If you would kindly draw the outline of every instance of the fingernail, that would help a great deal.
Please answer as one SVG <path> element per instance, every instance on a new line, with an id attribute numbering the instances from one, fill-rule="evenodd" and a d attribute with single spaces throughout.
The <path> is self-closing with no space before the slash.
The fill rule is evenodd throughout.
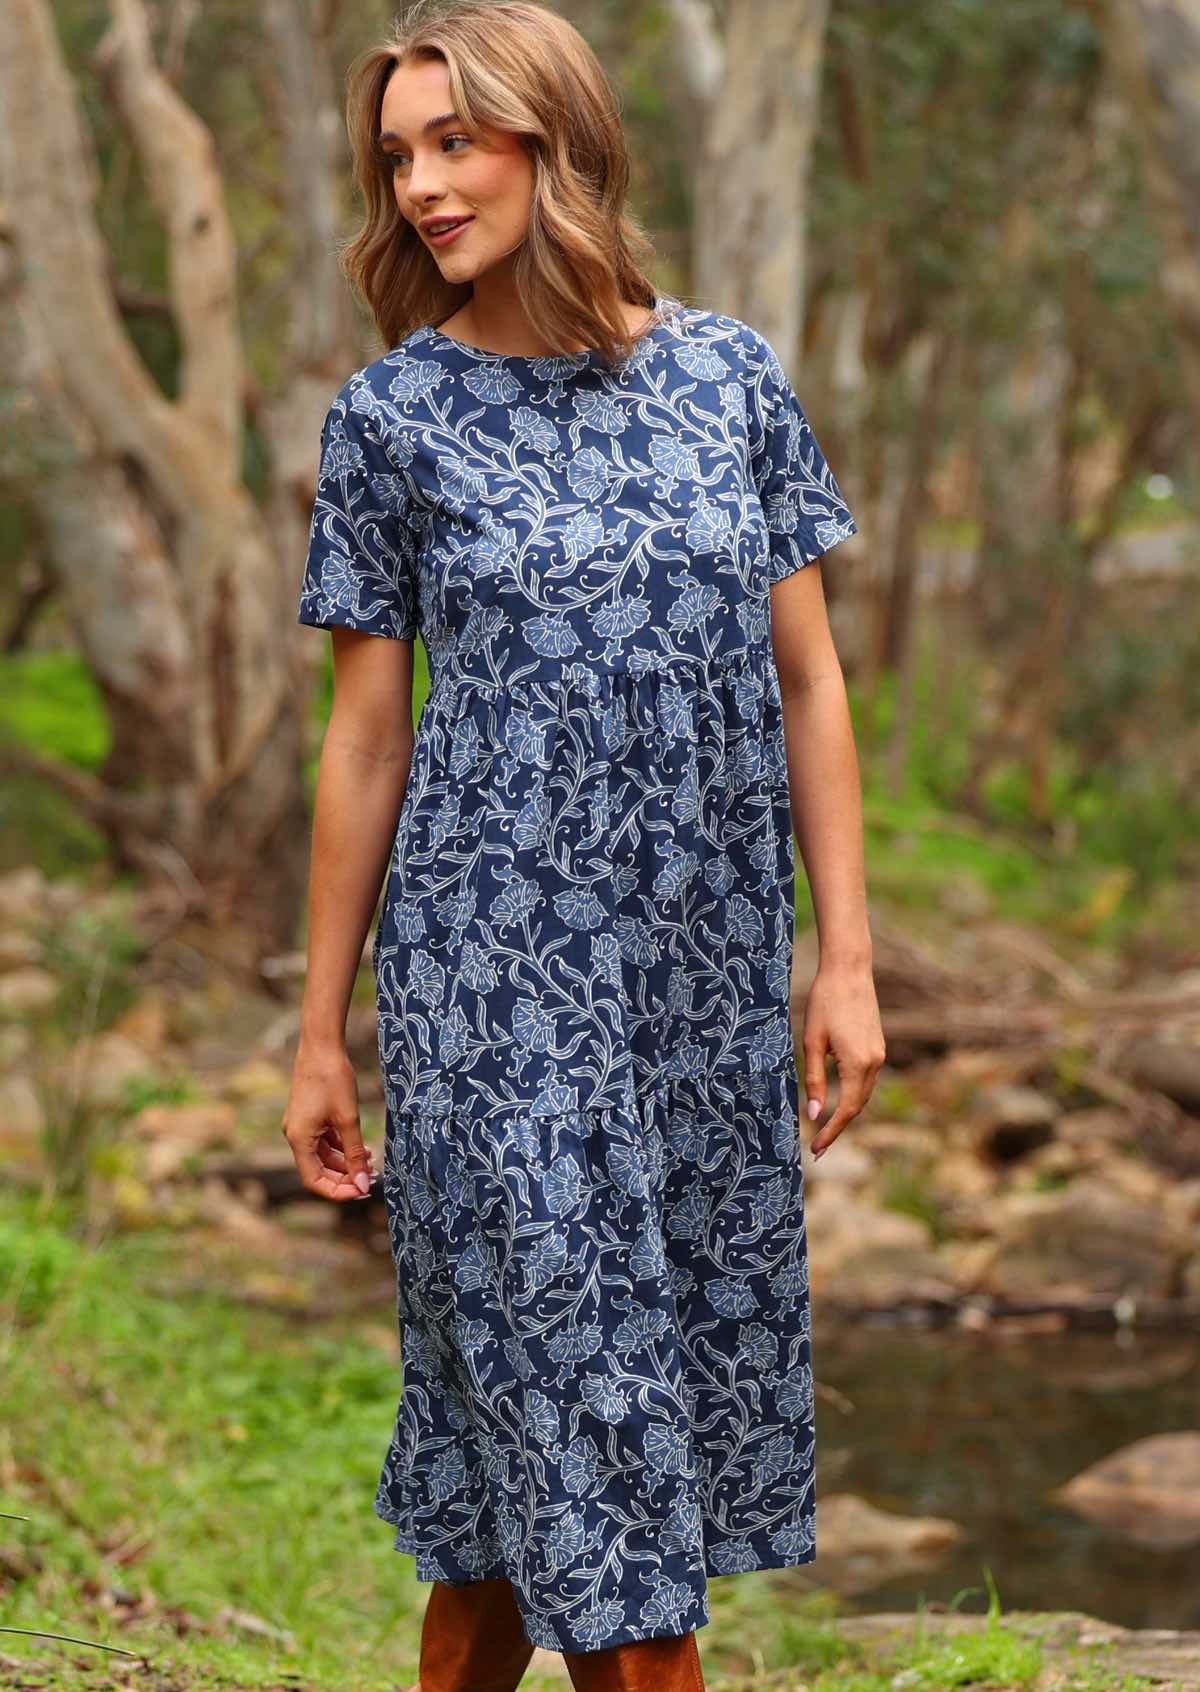
<path id="1" fill-rule="evenodd" d="M 815 1121 L 820 1113 L 820 1103 L 818 1099 L 813 1098 L 808 1101 L 807 1108 L 807 1113 L 810 1120 Z"/>
<path id="2" fill-rule="evenodd" d="M 364 1172 L 360 1171 L 355 1177 L 355 1182 L 359 1189 L 364 1195 L 369 1194 L 371 1185 L 369 1176 Z"/>
<path id="3" fill-rule="evenodd" d="M 828 1148 L 826 1147 L 822 1147 L 819 1149 L 814 1150 L 812 1154 L 815 1161 L 820 1158 Z"/>

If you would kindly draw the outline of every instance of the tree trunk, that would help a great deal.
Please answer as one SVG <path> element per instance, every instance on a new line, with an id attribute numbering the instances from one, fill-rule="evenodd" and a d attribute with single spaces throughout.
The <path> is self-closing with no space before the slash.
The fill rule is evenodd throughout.
<path id="1" fill-rule="evenodd" d="M 1188 395 L 1195 421 L 1200 424 L 1200 0 L 1116 0 L 1104 10 L 1110 24 L 1111 63 L 1135 120 L 1149 198 L 1166 254 L 1159 279 L 1176 330 Z"/>
<path id="2" fill-rule="evenodd" d="M 888 784 L 893 797 L 901 797 L 908 769 L 914 703 L 915 673 L 919 655 L 915 635 L 917 616 L 917 576 L 922 535 L 921 519 L 928 502 L 928 491 L 946 386 L 955 350 L 954 338 L 949 330 L 930 332 L 920 361 L 923 390 L 915 415 L 908 443 L 906 480 L 895 527 L 889 592 L 885 601 L 887 616 L 880 634 L 881 664 L 894 670 L 897 680 L 897 704 L 888 753 Z"/>
<path id="3" fill-rule="evenodd" d="M 307 153 L 291 211 L 306 258 L 298 273 L 290 384 L 271 411 L 278 432 L 275 488 L 261 511 L 241 480 L 245 376 L 237 312 L 235 250 L 212 138 L 153 60 L 142 0 L 112 0 L 110 29 L 95 52 L 98 71 L 140 155 L 145 181 L 168 238 L 170 301 L 181 347 L 177 399 L 166 398 L 125 333 L 93 207 L 98 177 L 89 138 L 46 0 L 9 0 L 0 13 L 0 159 L 16 261 L 4 277 L 7 369 L 30 396 L 37 473 L 27 488 L 72 625 L 107 707 L 113 747 L 100 779 L 31 756 L 19 759 L 69 791 L 107 836 L 118 864 L 137 868 L 153 888 L 220 923 L 235 923 L 253 955 L 291 945 L 306 880 L 308 828 L 301 769 L 308 707 L 294 617 L 299 567 L 311 501 L 320 416 L 354 357 L 344 286 L 334 284 L 331 176 L 338 132 L 327 71 L 318 71 L 311 38 L 292 0 L 272 0 L 265 17 L 289 53 L 272 53 L 277 75 L 290 85 L 279 101 L 304 115 L 285 135 L 285 148 Z"/>
<path id="4" fill-rule="evenodd" d="M 771 342 L 785 367 L 794 370 L 800 353 L 805 278 L 805 237 L 809 164 L 820 96 L 820 77 L 828 0 L 779 5 L 775 0 L 727 0 L 720 28 L 709 0 L 670 0 L 688 100 L 685 121 L 694 140 L 693 275 L 697 297 L 753 325 Z"/>

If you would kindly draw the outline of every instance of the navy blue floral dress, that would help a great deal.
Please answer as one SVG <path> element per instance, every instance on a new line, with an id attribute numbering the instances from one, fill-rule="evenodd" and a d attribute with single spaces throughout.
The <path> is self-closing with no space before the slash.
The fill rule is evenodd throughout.
<path id="1" fill-rule="evenodd" d="M 814 1558 L 814 1403 L 797 1064 L 789 1016 L 795 865 L 779 682 L 770 641 L 769 586 L 856 532 L 856 525 L 770 343 L 742 321 L 659 295 L 654 324 L 622 369 L 606 370 L 597 351 L 549 357 L 489 354 L 424 325 L 343 384 L 327 415 L 299 621 L 425 642 L 431 667 L 374 947 L 386 1113 L 383 1179 L 397 1279 L 404 1387 L 374 1506 L 425 1582 L 510 1578 L 532 1643 L 561 1652 L 691 1631 L 709 1622 L 707 1576 L 806 1563 Z"/>

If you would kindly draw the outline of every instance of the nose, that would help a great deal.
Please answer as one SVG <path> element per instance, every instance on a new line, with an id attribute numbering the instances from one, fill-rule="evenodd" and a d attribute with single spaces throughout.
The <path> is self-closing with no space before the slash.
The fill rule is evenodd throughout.
<path id="1" fill-rule="evenodd" d="M 428 211 L 444 197 L 444 187 L 436 160 L 431 158 L 427 167 L 415 158 L 410 168 L 406 188 L 406 194 L 415 215 L 419 216 Z"/>

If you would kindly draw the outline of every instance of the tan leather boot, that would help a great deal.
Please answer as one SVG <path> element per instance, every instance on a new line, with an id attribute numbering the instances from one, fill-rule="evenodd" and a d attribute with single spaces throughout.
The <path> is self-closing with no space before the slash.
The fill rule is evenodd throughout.
<path id="1" fill-rule="evenodd" d="M 562 1653 L 575 1692 L 704 1692 L 704 1682 L 695 1631 L 685 1635 L 633 1641 L 582 1653 Z"/>
<path id="2" fill-rule="evenodd" d="M 515 1692 L 536 1648 L 526 1635 L 510 1581 L 492 1578 L 460 1587 L 434 1581 L 423 1619 L 419 1664 L 419 1692 Z"/>

